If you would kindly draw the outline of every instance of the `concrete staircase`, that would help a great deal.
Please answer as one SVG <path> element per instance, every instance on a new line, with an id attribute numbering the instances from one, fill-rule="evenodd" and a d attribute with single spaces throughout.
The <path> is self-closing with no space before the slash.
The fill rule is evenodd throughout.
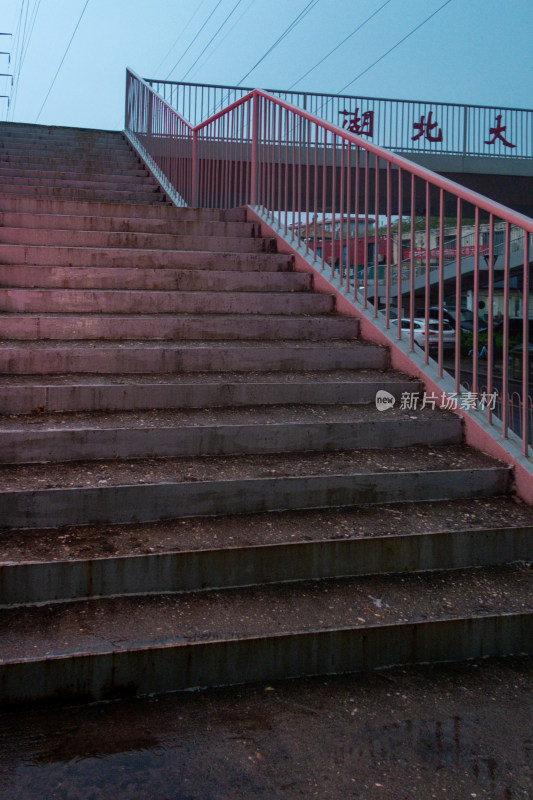
<path id="1" fill-rule="evenodd" d="M 335 314 L 333 297 L 312 292 L 312 277 L 293 272 L 291 261 L 238 210 L 174 209 L 119 133 L 2 123 L 0 133 L 0 703 L 59 698 L 91 699 L 308 674 L 340 672 L 406 663 L 463 659 L 487 655 L 531 652 L 531 602 L 525 565 L 532 553 L 533 510 L 511 500 L 511 469 L 464 446 L 460 418 L 446 412 L 375 409 L 375 392 L 419 394 L 421 384 L 390 370 L 387 349 L 358 340 L 358 321 Z"/>

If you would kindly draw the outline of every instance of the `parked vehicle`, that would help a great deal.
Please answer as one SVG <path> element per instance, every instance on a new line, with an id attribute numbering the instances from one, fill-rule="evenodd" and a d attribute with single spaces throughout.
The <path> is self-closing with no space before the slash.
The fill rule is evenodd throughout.
<path id="1" fill-rule="evenodd" d="M 460 319 L 459 326 L 462 331 L 471 333 L 474 329 L 474 316 L 471 310 L 460 308 Z M 442 310 L 442 317 L 452 326 L 454 330 L 457 328 L 456 310 L 443 305 Z M 440 307 L 436 305 L 430 307 L 429 311 L 431 316 L 438 319 Z M 478 331 L 482 331 L 487 330 L 487 324 L 478 316 Z"/>
<path id="2" fill-rule="evenodd" d="M 435 319 L 429 319 L 426 332 L 426 323 L 424 318 L 414 318 L 412 322 L 414 342 L 423 349 L 425 349 L 427 337 L 430 349 L 434 349 L 438 346 L 439 336 L 439 321 Z M 444 349 L 450 349 L 455 347 L 456 336 L 454 328 L 445 320 L 443 320 L 441 331 L 442 331 L 442 341 Z M 407 318 L 401 318 L 401 330 L 408 338 L 411 330 L 411 320 Z M 392 320 L 391 325 L 397 325 L 399 320 Z"/>

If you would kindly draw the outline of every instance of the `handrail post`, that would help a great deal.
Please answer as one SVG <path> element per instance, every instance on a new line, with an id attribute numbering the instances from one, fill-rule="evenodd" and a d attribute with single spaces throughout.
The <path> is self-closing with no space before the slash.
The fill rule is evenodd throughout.
<path id="1" fill-rule="evenodd" d="M 258 151 L 259 129 L 259 105 L 260 99 L 258 94 L 254 90 L 252 101 L 252 141 L 251 164 L 250 199 L 250 203 L 253 207 L 257 205 L 257 188 L 258 166 Z"/>
<path id="2" fill-rule="evenodd" d="M 467 152 L 468 132 L 468 122 L 469 124 L 468 115 L 468 107 L 463 105 L 463 140 L 462 155 L 466 156 Z"/>
<path id="3" fill-rule="evenodd" d="M 128 116 L 129 99 L 130 93 L 131 78 L 129 69 L 126 69 L 126 74 L 125 97 L 124 122 L 124 130 L 129 130 L 130 126 Z"/>
<path id="4" fill-rule="evenodd" d="M 192 163 L 191 167 L 192 171 L 192 207 L 195 208 L 199 207 L 199 173 L 198 156 L 197 141 L 198 133 L 195 128 L 192 132 Z"/>

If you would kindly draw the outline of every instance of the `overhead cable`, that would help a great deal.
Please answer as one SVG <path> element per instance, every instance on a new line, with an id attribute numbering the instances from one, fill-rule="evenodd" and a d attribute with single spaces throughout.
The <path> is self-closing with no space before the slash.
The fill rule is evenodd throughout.
<path id="1" fill-rule="evenodd" d="M 386 6 L 391 2 L 391 0 L 387 0 L 382 5 L 361 23 L 349 34 L 313 66 L 292 84 L 289 88 L 289 90 L 295 86 L 323 63 L 335 52 L 359 31 L 374 17 Z"/>
<path id="2" fill-rule="evenodd" d="M 192 22 L 203 6 L 207 0 L 202 0 L 202 2 L 198 5 L 185 26 L 182 28 L 180 33 L 176 39 L 158 65 L 155 69 L 152 74 L 157 77 L 157 72 L 175 47 L 184 35 L 187 30 Z"/>
<path id="3" fill-rule="evenodd" d="M 178 60 L 174 65 L 167 75 L 165 79 L 166 81 L 174 71 L 179 64 L 195 42 L 206 26 L 213 15 L 221 4 L 222 0 L 218 0 L 215 6 L 207 17 L 202 25 L 186 49 L 182 54 Z"/>
<path id="4" fill-rule="evenodd" d="M 250 0 L 249 4 L 227 32 L 225 35 L 210 52 L 205 60 L 199 66 L 196 71 L 191 78 L 194 78 L 194 75 L 207 63 L 228 37 L 239 23 L 241 19 L 245 16 L 252 6 L 257 0 Z"/>
<path id="5" fill-rule="evenodd" d="M 337 94 L 341 94 L 350 86 L 382 60 L 410 37 L 453 0 L 446 0 L 441 6 L 432 13 L 418 25 L 414 28 L 381 56 L 338 91 Z"/>
<path id="6" fill-rule="evenodd" d="M 256 68 L 289 34 L 321 0 L 312 0 L 307 5 L 285 29 L 283 32 L 254 65 L 241 79 L 236 86 L 240 86 L 246 79 Z"/>
<path id="7" fill-rule="evenodd" d="M 237 0 L 237 1 L 230 12 L 226 17 L 199 55 L 183 76 L 182 80 L 183 82 L 197 63 L 214 40 L 218 35 L 227 23 L 231 17 L 243 0 Z"/>
<path id="8" fill-rule="evenodd" d="M 54 85 L 65 59 L 68 53 L 73 40 L 83 17 L 90 0 L 86 0 L 85 4 L 79 17 L 70 39 L 55 75 L 49 88 L 45 98 L 37 116 L 34 123 L 37 123 Z"/>

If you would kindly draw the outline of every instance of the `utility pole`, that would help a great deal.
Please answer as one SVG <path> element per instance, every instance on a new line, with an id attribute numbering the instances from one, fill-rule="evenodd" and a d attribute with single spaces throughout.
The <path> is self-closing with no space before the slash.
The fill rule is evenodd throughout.
<path id="1" fill-rule="evenodd" d="M 13 74 L 9 73 L 0 73 L 0 78 L 11 78 L 10 83 L 9 94 L 0 94 L 0 100 L 7 100 L 6 109 L 6 120 L 7 118 L 7 112 L 8 112 L 11 99 L 12 92 L 14 79 Z M 8 68 L 10 67 L 11 61 L 11 51 L 0 51 L 0 56 L 6 55 L 8 59 Z M 0 37 L 12 37 L 12 33 L 0 32 Z"/>

